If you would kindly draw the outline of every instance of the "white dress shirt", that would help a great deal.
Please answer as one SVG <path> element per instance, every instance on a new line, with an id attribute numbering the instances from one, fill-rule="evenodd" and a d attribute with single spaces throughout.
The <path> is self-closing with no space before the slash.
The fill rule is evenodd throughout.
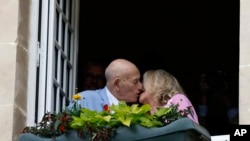
<path id="1" fill-rule="evenodd" d="M 115 104 L 113 105 L 118 105 L 119 102 L 117 98 L 113 96 L 109 90 L 108 90 L 106 86 L 106 91 L 109 102 L 110 105 Z"/>

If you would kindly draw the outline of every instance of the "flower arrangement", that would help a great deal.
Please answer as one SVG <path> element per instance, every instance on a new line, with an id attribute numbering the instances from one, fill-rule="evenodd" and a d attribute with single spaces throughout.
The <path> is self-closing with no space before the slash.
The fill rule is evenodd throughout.
<path id="1" fill-rule="evenodd" d="M 108 104 L 104 105 L 104 109 L 100 112 L 80 107 L 76 102 L 81 99 L 81 94 L 76 94 L 72 97 L 75 101 L 73 108 L 71 109 L 66 108 L 64 111 L 56 114 L 52 113 L 45 113 L 44 117 L 40 123 L 34 127 L 25 127 L 22 132 L 25 133 L 31 133 L 43 137 L 48 137 L 52 138 L 66 133 L 71 130 L 76 130 L 79 136 L 89 135 L 91 140 L 94 141 L 100 140 L 107 141 L 112 137 L 112 133 L 119 127 L 124 126 L 130 127 L 132 125 L 137 124 L 146 127 L 150 128 L 157 127 L 161 127 L 166 125 L 180 118 L 185 117 L 190 113 L 190 108 L 182 111 L 178 111 L 178 105 L 173 105 L 167 108 L 158 108 L 154 115 L 149 114 L 151 106 L 147 104 L 139 106 L 138 104 L 134 104 L 130 106 L 122 101 L 117 105 L 108 106 Z"/>

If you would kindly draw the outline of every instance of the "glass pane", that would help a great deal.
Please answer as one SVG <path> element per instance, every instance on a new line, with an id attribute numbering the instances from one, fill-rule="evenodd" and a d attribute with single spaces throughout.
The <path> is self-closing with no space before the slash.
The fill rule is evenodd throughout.
<path id="1" fill-rule="evenodd" d="M 53 98 L 52 96 L 53 102 L 53 111 L 56 111 L 56 106 L 57 102 L 56 97 L 57 91 L 57 87 L 54 83 L 53 88 L 53 95 L 52 93 Z"/>
<path id="2" fill-rule="evenodd" d="M 71 42 L 71 33 L 68 29 L 68 37 L 67 41 L 68 39 L 67 46 L 67 56 L 70 61 L 71 62 L 70 58 L 71 60 L 71 47 L 70 49 Z"/>
<path id="3" fill-rule="evenodd" d="M 63 88 L 64 82 L 64 61 L 65 63 L 63 56 L 61 56 L 61 73 L 60 71 L 61 75 L 61 80 L 60 84 L 61 88 Z"/>
<path id="4" fill-rule="evenodd" d="M 64 46 L 65 41 L 64 43 L 65 39 L 65 27 L 66 29 L 64 20 L 62 20 L 62 38 L 61 45 L 63 52 L 64 50 L 64 48 L 65 44 Z"/>
<path id="5" fill-rule="evenodd" d="M 56 28 L 55 26 L 56 32 L 55 30 L 56 36 L 56 40 L 58 43 L 59 35 L 59 21 L 60 23 L 59 18 L 59 14 L 58 10 L 56 10 L 56 14 L 55 19 L 56 17 L 55 21 L 56 19 L 56 26 L 55 24 Z"/>
<path id="6" fill-rule="evenodd" d="M 53 62 L 54 60 L 53 67 L 55 77 L 54 77 L 57 81 L 58 76 L 57 75 L 58 68 L 57 70 L 58 62 L 58 51 L 56 47 L 54 47 L 54 57 Z"/>
<path id="7" fill-rule="evenodd" d="M 66 0 L 63 0 L 63 8 L 62 9 L 64 14 L 66 14 Z"/>
<path id="8" fill-rule="evenodd" d="M 67 16 L 70 26 L 72 24 L 72 20 L 71 22 L 72 18 L 72 1 L 74 0 L 69 0 L 69 11 L 68 18 Z"/>
<path id="9" fill-rule="evenodd" d="M 63 103 L 64 95 L 63 91 L 60 90 L 60 95 L 58 105 L 59 103 L 58 107 L 59 105 L 59 111 L 62 111 L 64 106 Z"/>
<path id="10" fill-rule="evenodd" d="M 70 83 L 69 82 L 70 78 L 69 80 L 70 73 L 70 69 L 67 64 L 66 75 L 66 79 L 65 83 L 66 81 L 66 86 L 65 90 L 66 94 L 66 106 L 68 106 L 70 101 L 69 97 L 70 91 L 69 92 L 70 88 L 69 90 L 70 84 L 69 86 Z"/>

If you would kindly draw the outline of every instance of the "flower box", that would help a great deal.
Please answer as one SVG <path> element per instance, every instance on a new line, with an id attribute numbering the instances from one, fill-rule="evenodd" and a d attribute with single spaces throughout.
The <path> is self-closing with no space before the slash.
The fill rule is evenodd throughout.
<path id="1" fill-rule="evenodd" d="M 132 125 L 129 127 L 124 126 L 117 128 L 112 137 L 111 141 L 141 141 L 139 140 L 148 141 L 161 141 L 165 140 L 174 141 L 198 141 L 196 140 L 205 141 L 211 141 L 211 137 L 208 131 L 203 127 L 197 124 L 188 118 L 181 118 L 177 120 L 176 120 L 165 126 L 157 128 L 148 128 L 138 125 Z M 89 141 L 89 136 L 85 135 L 85 136 L 80 138 L 77 134 L 77 132 L 75 131 L 70 131 L 70 132 L 54 138 L 55 141 Z M 53 138 L 42 138 L 32 134 L 28 133 L 23 133 L 25 134 L 20 135 L 18 139 L 18 141 L 51 141 Z"/>

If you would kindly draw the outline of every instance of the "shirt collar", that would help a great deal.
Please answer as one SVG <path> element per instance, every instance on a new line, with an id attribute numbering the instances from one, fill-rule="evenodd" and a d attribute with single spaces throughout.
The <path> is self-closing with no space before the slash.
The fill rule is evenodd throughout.
<path id="1" fill-rule="evenodd" d="M 110 105 L 115 104 L 113 105 L 118 105 L 119 102 L 117 98 L 113 96 L 113 94 L 109 91 L 107 87 L 106 86 L 106 91 L 108 99 Z"/>

